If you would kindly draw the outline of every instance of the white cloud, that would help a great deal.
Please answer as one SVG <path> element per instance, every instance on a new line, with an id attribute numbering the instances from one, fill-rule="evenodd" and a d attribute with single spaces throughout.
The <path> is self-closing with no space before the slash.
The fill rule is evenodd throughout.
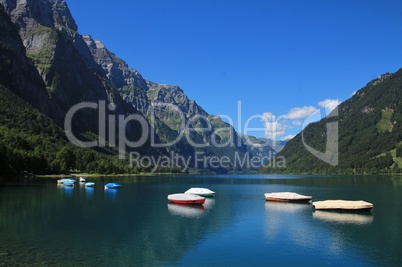
<path id="1" fill-rule="evenodd" d="M 337 99 L 326 99 L 318 103 L 319 106 L 323 108 L 325 108 L 330 111 L 329 112 L 336 108 L 341 102 Z"/>
<path id="2" fill-rule="evenodd" d="M 282 136 L 286 134 L 286 130 L 288 127 L 285 120 L 281 117 L 277 118 L 273 113 L 269 112 L 262 113 L 261 120 L 264 124 L 265 132 L 265 136 L 270 139 L 276 140 L 278 136 Z"/>
<path id="3" fill-rule="evenodd" d="M 299 120 L 295 120 L 291 122 L 293 123 L 292 124 L 295 126 L 301 126 L 303 123 Z"/>
<path id="4" fill-rule="evenodd" d="M 296 135 L 289 134 L 289 132 L 294 132 L 294 130 L 290 130 L 295 126 L 304 128 L 310 123 L 315 122 L 322 119 L 322 114 L 320 109 L 321 108 L 325 109 L 327 115 L 338 106 L 342 102 L 337 99 L 326 99 L 317 103 L 320 108 L 316 108 L 317 107 L 312 106 L 296 107 L 289 110 L 288 114 L 277 117 L 271 112 L 266 112 L 261 115 L 261 120 L 264 124 L 266 137 L 272 139 L 277 140 L 277 137 L 285 136 L 280 139 L 283 140 L 288 140 L 292 139 Z"/>
<path id="5" fill-rule="evenodd" d="M 297 107 L 291 109 L 288 114 L 284 116 L 285 118 L 290 119 L 300 119 L 308 117 L 311 114 L 317 110 L 315 107 L 309 106 L 305 106 L 301 108 Z"/>
<path id="6" fill-rule="evenodd" d="M 265 133 L 266 137 L 271 139 L 276 140 L 276 137 L 281 136 L 286 134 L 287 125 L 279 122 L 266 122 L 264 123 L 265 129 Z"/>
<path id="7" fill-rule="evenodd" d="M 276 117 L 273 113 L 269 112 L 266 112 L 262 114 L 262 116 L 261 120 L 266 122 L 267 121 L 275 121 Z"/>

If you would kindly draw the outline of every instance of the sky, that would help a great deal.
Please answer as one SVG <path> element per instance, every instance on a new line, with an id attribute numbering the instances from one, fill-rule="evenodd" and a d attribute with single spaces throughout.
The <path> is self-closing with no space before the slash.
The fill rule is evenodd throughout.
<path id="1" fill-rule="evenodd" d="M 95 0 L 66 0 L 72 14 L 77 22 L 79 34 L 89 34 L 103 43 L 110 50 L 127 62 L 130 68 L 138 70 L 145 79 L 158 83 L 180 86 L 190 99 L 194 100 L 210 114 L 221 115 L 240 132 L 260 137 L 279 139 L 289 138 L 299 133 L 312 116 L 322 115 L 347 99 L 373 79 L 386 72 L 395 72 L 402 67 L 402 1 L 396 0 L 373 1 L 369 0 L 316 0 L 203 0 L 121 0 L 117 1 Z"/>

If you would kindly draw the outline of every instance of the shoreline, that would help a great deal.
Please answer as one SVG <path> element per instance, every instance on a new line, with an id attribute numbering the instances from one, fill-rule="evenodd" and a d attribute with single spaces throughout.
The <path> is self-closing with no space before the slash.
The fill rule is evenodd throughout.
<path id="1" fill-rule="evenodd" d="M 151 176 L 168 175 L 173 173 L 144 173 L 132 174 L 128 173 L 124 174 L 100 174 L 94 173 L 96 174 L 82 173 L 77 173 L 79 174 L 73 173 L 69 173 L 71 174 L 51 174 L 43 175 L 37 174 L 39 175 L 33 175 L 33 177 L 38 178 L 54 178 L 56 179 L 74 177 L 76 178 L 81 177 L 86 178 L 91 177 L 89 178 L 106 177 L 113 177 L 134 176 Z M 184 173 L 175 173 L 175 175 L 184 175 Z"/>

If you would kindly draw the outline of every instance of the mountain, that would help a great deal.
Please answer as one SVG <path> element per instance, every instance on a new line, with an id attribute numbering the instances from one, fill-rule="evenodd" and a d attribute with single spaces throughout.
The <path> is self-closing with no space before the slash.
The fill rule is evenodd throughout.
<path id="1" fill-rule="evenodd" d="M 257 168 L 248 164 L 248 159 L 257 157 L 266 159 L 278 151 L 270 145 L 264 146 L 254 144 L 247 138 L 238 134 L 232 126 L 206 111 L 193 100 L 189 99 L 182 89 L 178 86 L 155 83 L 144 79 L 138 71 L 129 67 L 127 63 L 106 48 L 100 41 L 92 39 L 90 35 L 80 35 L 76 24 L 64 0 L 0 0 L 4 30 L 1 33 L 3 53 L 0 85 L 49 118 L 61 129 L 66 130 L 64 138 L 80 147 L 89 146 L 98 153 L 117 156 L 121 159 L 127 159 L 130 153 L 141 158 L 141 165 L 151 166 L 160 165 L 155 158 L 181 158 L 182 163 L 188 159 L 187 167 L 177 161 L 161 164 L 166 167 L 207 169 L 217 172 L 237 171 Z M 215 162 L 211 164 L 210 160 L 225 159 L 225 164 Z"/>
<path id="2" fill-rule="evenodd" d="M 309 125 L 299 134 L 287 143 L 283 150 L 277 154 L 277 159 L 285 159 L 286 166 L 276 166 L 272 164 L 259 171 L 263 173 L 281 172 L 286 173 L 397 173 L 401 171 L 402 163 L 402 68 L 393 74 L 386 73 L 371 81 L 364 87 L 356 92 L 351 98 L 339 105 L 338 109 L 325 118 Z M 331 130 L 331 125 L 336 127 Z M 314 153 L 320 157 L 315 157 Z"/>
<path id="3" fill-rule="evenodd" d="M 5 9 L 16 26 L 26 51 L 26 55 L 31 59 L 38 71 L 44 83 L 47 91 L 58 112 L 47 112 L 59 125 L 63 125 L 64 117 L 67 111 L 76 104 L 83 101 L 94 101 L 105 100 L 109 103 L 113 103 L 117 106 L 117 110 L 123 113 L 128 112 L 133 114 L 134 110 L 123 104 L 118 93 L 114 91 L 112 86 L 106 82 L 101 69 L 93 60 L 84 40 L 77 32 L 77 26 L 67 6 L 64 1 L 41 0 L 37 1 L 30 0 L 26 1 L 1 0 L 0 3 L 4 5 Z M 80 126 L 94 131 L 96 125 L 87 125 L 90 120 L 83 114 L 85 123 Z"/>
<path id="4" fill-rule="evenodd" d="M 177 140 L 174 145 L 167 147 L 168 151 L 178 152 L 186 157 L 190 157 L 196 153 L 202 153 L 207 157 L 217 156 L 222 157 L 229 156 L 232 166 L 228 169 L 237 170 L 244 170 L 239 161 L 243 162 L 245 158 L 256 158 L 265 159 L 271 157 L 281 150 L 286 142 L 269 140 L 241 134 L 236 132 L 234 128 L 219 117 L 210 114 L 194 101 L 189 99 L 182 89 L 178 86 L 163 84 L 157 84 L 151 81 L 145 80 L 137 70 L 130 68 L 126 62 L 107 49 L 99 40 L 95 40 L 89 35 L 83 35 L 95 61 L 103 68 L 109 81 L 113 83 L 125 101 L 137 109 L 150 120 L 155 122 L 154 127 L 160 138 L 161 142 L 165 144 Z M 189 138 L 176 140 L 184 125 L 191 129 L 210 129 L 207 131 L 193 130 Z M 197 145 L 190 145 L 188 141 L 196 143 Z M 213 146 L 207 145 L 214 142 Z"/>
<path id="5" fill-rule="evenodd" d="M 27 56 L 16 27 L 0 5 L 0 131 L 0 176 L 18 176 L 23 171 L 38 173 L 52 173 L 67 172 L 73 167 L 83 171 L 103 173 L 110 172 L 129 172 L 134 170 L 127 168 L 127 162 L 119 161 L 111 155 L 117 155 L 116 151 L 104 149 L 101 153 L 91 149 L 85 149 L 72 145 L 69 141 L 64 130 L 44 113 L 57 112 L 57 107 L 46 90 L 45 84 L 36 68 Z"/>
<path id="6" fill-rule="evenodd" d="M 106 48 L 99 40 L 95 40 L 89 35 L 83 35 L 95 61 L 103 68 L 109 81 L 115 86 L 124 100 L 142 113 L 149 120 L 154 122 L 153 125 L 163 145 L 175 141 L 173 145 L 167 147 L 167 151 L 177 152 L 186 157 L 190 157 L 196 153 L 202 153 L 206 157 L 216 156 L 221 157 L 228 156 L 233 164 L 237 156 L 243 159 L 249 155 L 253 157 L 265 157 L 274 155 L 281 147 L 273 148 L 273 142 L 262 145 L 249 141 L 253 140 L 257 142 L 257 138 L 249 136 L 246 141 L 246 136 L 238 134 L 233 127 L 216 116 L 210 114 L 194 101 L 189 99 L 182 89 L 178 86 L 163 84 L 157 84 L 151 81 L 145 80 L 137 70 L 129 68 L 128 64 Z M 191 133 L 188 138 L 177 139 L 184 127 L 191 129 Z M 240 168 L 230 166 L 236 171 Z M 201 129 L 210 129 L 205 132 Z M 210 142 L 216 144 L 211 146 Z"/>

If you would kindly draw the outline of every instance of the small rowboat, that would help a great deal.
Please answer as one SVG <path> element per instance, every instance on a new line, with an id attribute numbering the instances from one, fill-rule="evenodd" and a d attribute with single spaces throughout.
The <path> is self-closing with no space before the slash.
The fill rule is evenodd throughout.
<path id="1" fill-rule="evenodd" d="M 290 192 L 278 192 L 274 193 L 265 193 L 265 199 L 268 201 L 290 202 L 307 202 L 312 200 L 312 196 L 308 196 L 302 195 L 296 193 Z"/>
<path id="2" fill-rule="evenodd" d="M 64 184 L 66 182 L 75 181 L 75 179 L 69 178 L 60 178 L 62 179 L 58 179 L 57 182 L 59 184 Z"/>
<path id="3" fill-rule="evenodd" d="M 107 189 L 116 189 L 121 187 L 122 186 L 118 183 L 109 183 L 104 186 L 106 190 Z"/>
<path id="4" fill-rule="evenodd" d="M 356 211 L 362 211 L 366 210 L 368 211 L 372 209 L 373 208 L 373 204 L 365 201 L 360 200 L 356 201 L 342 200 L 327 200 L 323 201 L 319 201 L 315 202 L 312 203 L 315 209 L 318 210 L 335 210 Z"/>
<path id="5" fill-rule="evenodd" d="M 79 177 L 79 182 L 81 183 L 85 183 L 86 181 L 86 179 L 82 177 Z"/>
<path id="6" fill-rule="evenodd" d="M 67 181 L 62 184 L 65 186 L 74 186 L 75 181 Z"/>
<path id="7" fill-rule="evenodd" d="M 86 182 L 85 185 L 87 187 L 94 187 L 95 183 L 93 182 Z"/>
<path id="8" fill-rule="evenodd" d="M 198 195 L 204 197 L 213 197 L 215 193 L 216 192 L 209 190 L 211 189 L 203 188 L 190 188 L 189 190 L 185 191 L 185 194 L 193 194 Z"/>
<path id="9" fill-rule="evenodd" d="M 205 203 L 205 198 L 198 195 L 182 193 L 177 193 L 179 194 L 174 194 L 168 195 L 167 200 L 168 198 L 169 202 L 179 204 L 199 204 L 201 205 Z"/>

